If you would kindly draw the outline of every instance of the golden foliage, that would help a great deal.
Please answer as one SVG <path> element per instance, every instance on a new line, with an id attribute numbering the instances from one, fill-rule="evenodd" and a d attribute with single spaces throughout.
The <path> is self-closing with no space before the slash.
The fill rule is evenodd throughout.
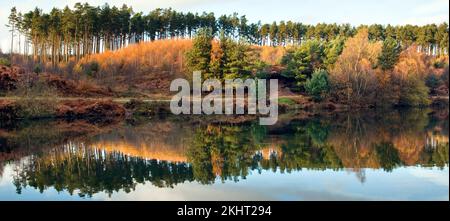
<path id="1" fill-rule="evenodd" d="M 156 159 L 164 161 L 179 162 L 186 162 L 187 160 L 182 148 L 176 147 L 171 146 L 163 142 L 159 141 L 150 141 L 146 143 L 142 142 L 135 142 L 135 143 L 123 141 L 115 141 L 113 142 L 105 140 L 101 140 L 91 144 L 91 147 L 101 147 L 101 149 L 110 152 L 118 152 L 123 153 L 128 156 L 140 157 L 147 159 Z"/>
<path id="2" fill-rule="evenodd" d="M 376 65 L 378 56 L 381 52 L 382 44 L 379 42 L 369 42 L 367 29 L 361 29 L 354 37 L 347 40 L 343 51 L 330 73 L 330 78 L 333 85 L 335 96 L 337 96 L 339 100 L 346 101 L 350 104 L 356 104 L 367 103 L 367 99 L 373 96 L 373 92 L 376 87 L 376 76 L 374 68 Z"/>
<path id="3" fill-rule="evenodd" d="M 431 72 L 431 64 L 429 59 L 423 53 L 418 51 L 416 46 L 412 46 L 400 53 L 400 57 L 398 62 L 394 68 L 392 75 L 392 80 L 391 87 L 396 89 L 392 92 L 399 99 L 398 104 L 403 105 L 407 105 L 418 106 L 427 105 L 431 102 L 428 98 L 429 94 L 429 90 L 425 83 L 425 79 Z"/>
<path id="4" fill-rule="evenodd" d="M 279 65 L 281 62 L 282 57 L 284 56 L 286 52 L 286 48 L 281 46 L 277 47 L 262 46 L 257 48 L 260 50 L 260 60 L 270 65 Z"/>
<path id="5" fill-rule="evenodd" d="M 406 79 L 408 77 L 417 77 L 421 79 L 425 78 L 426 74 L 428 74 L 430 65 L 426 58 L 425 54 L 419 52 L 415 46 L 413 46 L 401 52 L 398 62 L 394 68 L 394 74 L 398 77 L 402 79 Z"/>
<path id="6" fill-rule="evenodd" d="M 186 66 L 184 56 L 187 51 L 192 47 L 192 40 L 159 40 L 151 42 L 143 42 L 131 45 L 118 51 L 108 51 L 103 53 L 90 56 L 82 59 L 78 64 L 83 67 L 83 71 L 87 74 L 93 74 L 96 79 L 102 83 L 107 83 L 108 86 L 118 91 L 127 91 L 131 88 L 137 88 L 144 91 L 151 90 L 156 90 L 160 91 L 169 86 L 170 81 L 184 74 Z M 93 63 L 98 66 L 98 70 L 90 70 Z"/>
<path id="7" fill-rule="evenodd" d="M 107 70 L 110 65 L 120 65 L 122 70 L 127 70 L 127 67 L 133 67 L 138 68 L 139 71 L 143 73 L 162 72 L 167 72 L 172 74 L 177 73 L 181 73 L 184 67 L 183 60 L 184 53 L 192 47 L 192 40 L 159 40 L 161 41 L 145 42 L 131 45 L 123 49 L 116 51 L 108 51 L 104 53 L 91 56 L 92 57 L 84 59 L 80 62 L 85 63 L 92 61 L 98 62 L 102 70 Z"/>

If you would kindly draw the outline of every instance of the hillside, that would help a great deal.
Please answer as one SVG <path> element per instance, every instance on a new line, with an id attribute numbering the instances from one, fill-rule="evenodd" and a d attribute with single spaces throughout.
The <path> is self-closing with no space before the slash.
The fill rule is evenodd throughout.
<path id="1" fill-rule="evenodd" d="M 163 93 L 168 92 L 171 80 L 183 76 L 185 68 L 184 55 L 192 46 L 192 40 L 160 40 L 162 41 L 146 42 L 131 45 L 120 50 L 114 51 L 109 51 L 84 58 L 73 69 L 81 74 L 86 74 L 94 78 L 98 84 L 110 86 L 113 91 L 125 93 L 135 91 L 143 92 L 147 94 Z"/>
<path id="2" fill-rule="evenodd" d="M 186 61 L 186 54 L 192 47 L 193 41 L 189 39 L 175 39 L 171 40 L 161 40 L 150 42 L 137 43 L 116 51 L 109 51 L 83 58 L 74 68 L 74 72 L 91 76 L 99 85 L 104 85 L 121 94 L 134 93 L 142 93 L 148 95 L 168 95 L 170 83 L 175 78 L 183 78 L 190 79 Z M 268 64 L 270 69 L 276 70 L 280 63 L 282 56 L 286 53 L 286 49 L 282 47 L 252 46 L 251 50 L 255 52 L 260 60 Z M 219 44 L 216 40 L 211 43 L 215 46 Z M 210 56 L 214 56 L 213 51 Z"/>

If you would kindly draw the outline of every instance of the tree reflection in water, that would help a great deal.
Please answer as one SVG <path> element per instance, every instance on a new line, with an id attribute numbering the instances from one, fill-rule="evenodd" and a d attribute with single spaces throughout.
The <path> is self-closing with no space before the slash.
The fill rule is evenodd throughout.
<path id="1" fill-rule="evenodd" d="M 121 190 L 127 192 L 133 191 L 137 184 L 148 183 L 158 187 L 173 187 L 179 183 L 196 181 L 202 184 L 212 184 L 218 181 L 224 182 L 228 180 L 236 182 L 247 177 L 251 171 L 262 172 L 263 170 L 287 173 L 304 169 L 315 170 L 355 170 L 359 179 L 364 182 L 364 168 L 379 169 L 389 172 L 404 166 L 447 167 L 449 155 L 448 130 L 448 113 L 443 115 L 424 110 L 416 110 L 405 112 L 397 111 L 363 114 L 340 114 L 305 120 L 289 118 L 272 127 L 260 127 L 257 122 L 237 125 L 225 124 L 208 124 L 181 126 L 179 122 L 164 121 L 132 126 L 122 124 L 114 126 L 115 132 L 106 132 L 99 128 L 100 135 L 90 135 L 88 140 L 74 138 L 62 145 L 27 155 L 17 165 L 14 180 L 18 194 L 24 188 L 29 186 L 42 192 L 51 186 L 58 191 L 67 191 L 71 194 L 77 193 L 81 197 L 89 197 L 98 192 L 114 193 Z M 21 139 L 19 135 L 1 138 L 7 144 L 15 144 L 14 139 Z M 67 137 L 67 133 L 62 134 Z"/>
<path id="2" fill-rule="evenodd" d="M 21 165 L 21 171 L 13 178 L 19 193 L 22 187 L 30 186 L 38 189 L 42 193 L 47 187 L 53 187 L 58 191 L 67 190 L 71 195 L 77 189 L 79 196 L 91 196 L 95 193 L 104 191 L 109 194 L 122 190 L 127 193 L 133 190 L 138 183 L 142 183 L 149 182 L 158 187 L 173 187 L 175 184 L 186 181 L 193 181 L 192 168 L 188 163 L 173 163 L 165 161 L 159 161 L 155 159 L 150 160 L 146 160 L 139 157 L 132 157 L 120 152 L 109 152 L 96 148 L 92 148 L 81 145 L 75 145 L 71 143 L 55 149 L 46 153 L 32 156 Z"/>

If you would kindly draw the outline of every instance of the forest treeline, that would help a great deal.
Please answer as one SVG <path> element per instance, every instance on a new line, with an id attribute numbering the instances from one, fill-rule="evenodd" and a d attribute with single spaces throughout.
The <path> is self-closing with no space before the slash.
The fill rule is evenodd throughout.
<path id="1" fill-rule="evenodd" d="M 100 6 L 92 6 L 87 3 L 76 3 L 73 8 L 66 7 L 62 9 L 54 8 L 49 12 L 45 12 L 38 8 L 28 12 L 18 12 L 15 7 L 11 9 L 8 26 L 11 32 L 11 48 L 19 48 L 16 52 L 28 55 L 32 54 L 35 60 L 42 62 L 51 62 L 55 64 L 59 62 L 67 62 L 71 58 L 78 60 L 83 56 L 106 51 L 119 49 L 133 43 L 165 39 L 192 38 L 199 30 L 207 28 L 211 30 L 214 36 L 218 37 L 222 34 L 237 41 L 244 40 L 252 44 L 266 46 L 277 46 L 300 45 L 309 40 L 331 41 L 337 38 L 346 38 L 351 37 L 361 29 L 367 28 L 370 40 L 383 41 L 389 38 L 396 39 L 404 48 L 416 43 L 420 50 L 430 55 L 448 54 L 448 24 L 432 24 L 423 26 L 411 25 L 398 26 L 373 24 L 369 26 L 365 25 L 354 27 L 349 24 L 325 24 L 309 25 L 294 21 L 282 21 L 265 24 L 260 22 L 254 23 L 249 22 L 245 15 L 234 14 L 217 16 L 213 13 L 202 13 L 180 12 L 170 8 L 166 9 L 157 8 L 147 13 L 137 12 L 127 5 L 120 7 L 106 5 Z"/>
<path id="2" fill-rule="evenodd" d="M 430 95 L 448 96 L 448 56 L 431 56 L 421 52 L 420 47 L 415 44 L 404 48 L 401 42 L 393 38 L 389 37 L 382 41 L 371 40 L 369 28 L 361 28 L 353 37 L 345 38 L 337 38 L 331 41 L 324 41 L 316 39 L 307 40 L 301 45 L 287 47 L 284 54 L 278 59 L 280 68 L 277 72 L 282 76 L 276 77 L 283 80 L 290 90 L 304 93 L 317 102 L 325 101 L 359 107 L 402 106 L 426 106 L 431 104 Z M 205 78 L 229 79 L 242 78 L 274 78 L 270 65 L 265 62 L 260 52 L 249 44 L 244 42 L 235 41 L 221 34 L 220 41 L 213 41 L 214 37 L 210 31 L 201 31 L 193 41 L 193 47 L 186 55 L 188 67 L 191 73 L 196 70 L 201 70 Z"/>

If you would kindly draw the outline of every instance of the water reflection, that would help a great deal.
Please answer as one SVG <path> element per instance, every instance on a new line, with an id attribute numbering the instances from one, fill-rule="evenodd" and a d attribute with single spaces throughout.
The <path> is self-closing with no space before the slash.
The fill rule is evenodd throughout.
<path id="1" fill-rule="evenodd" d="M 134 122 L 110 122 L 103 124 L 81 121 L 68 122 L 64 121 L 32 122 L 4 127 L 0 131 L 0 178 L 5 165 L 13 165 L 12 182 L 18 195 L 26 188 L 35 189 L 42 193 L 51 187 L 60 192 L 75 193 L 81 197 L 91 197 L 98 192 L 105 192 L 110 196 L 116 192 L 123 191 L 127 193 L 133 192 L 138 184 L 148 184 L 163 188 L 173 188 L 178 184 L 194 181 L 204 185 L 226 182 L 238 182 L 252 175 L 265 172 L 288 174 L 302 170 L 325 171 L 353 171 L 360 183 L 366 182 L 365 170 L 370 169 L 390 172 L 402 167 L 438 168 L 443 169 L 448 168 L 449 153 L 448 128 L 448 110 L 396 110 L 362 113 L 329 114 L 306 118 L 303 114 L 291 114 L 280 117 L 280 122 L 274 126 L 266 127 L 252 121 L 240 124 L 198 122 L 189 120 L 169 119 L 157 119 Z"/>
<path id="2" fill-rule="evenodd" d="M 109 194 L 121 190 L 128 192 L 134 190 L 136 184 L 148 182 L 158 187 L 171 187 L 175 184 L 186 181 L 192 181 L 193 179 L 191 166 L 186 163 L 174 163 L 166 161 L 148 160 L 138 157 L 132 157 L 120 152 L 107 152 L 98 148 L 92 148 L 70 143 L 61 148 L 55 149 L 45 154 L 45 156 L 40 155 L 32 156 L 19 166 L 20 168 L 14 178 L 14 183 L 17 189 L 17 193 L 21 193 L 22 188 L 29 186 L 38 189 L 41 193 L 49 187 L 53 187 L 58 191 L 67 191 L 72 195 L 76 189 L 80 197 L 91 196 L 95 193 L 104 191 Z"/>

